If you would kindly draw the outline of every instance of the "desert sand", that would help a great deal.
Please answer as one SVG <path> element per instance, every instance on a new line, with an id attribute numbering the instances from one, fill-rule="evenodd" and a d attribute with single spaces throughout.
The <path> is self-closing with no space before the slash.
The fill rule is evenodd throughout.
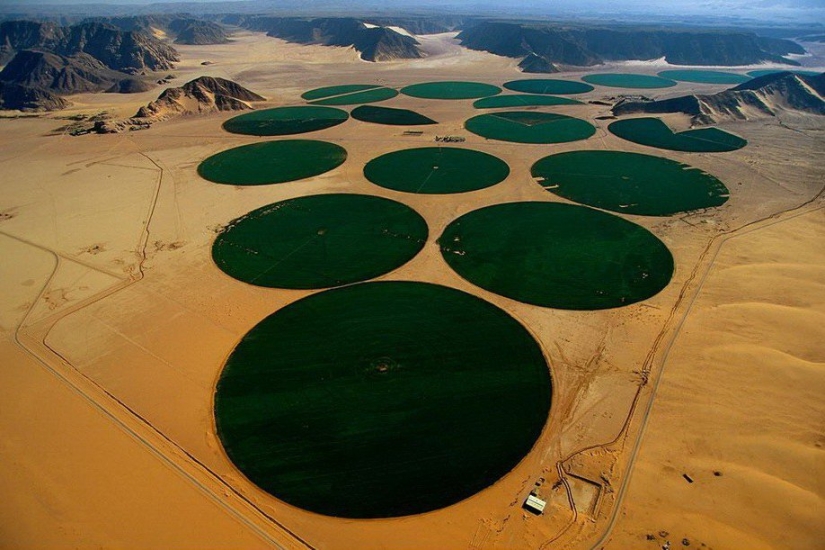
<path id="1" fill-rule="evenodd" d="M 349 122 L 304 136 L 339 143 L 349 151 L 348 161 L 325 175 L 286 184 L 255 187 L 218 186 L 197 176 L 196 165 L 213 153 L 259 140 L 220 130 L 229 113 L 174 119 L 140 132 L 72 137 L 57 132 L 69 114 L 108 112 L 125 118 L 156 97 L 159 89 L 139 95 L 81 94 L 69 110 L 37 118 L 0 118 L 0 258 L 0 373 L 2 444 L 0 542 L 4 547 L 381 548 L 658 548 L 667 540 L 714 548 L 815 548 L 824 532 L 823 434 L 825 259 L 822 252 L 825 125 L 820 117 L 785 117 L 721 125 L 750 141 L 746 148 L 725 154 L 669 153 L 626 142 L 606 132 L 609 107 L 592 104 L 548 108 L 592 121 L 598 131 L 590 140 L 550 146 L 491 142 L 462 130 L 463 121 L 475 114 L 470 101 L 432 101 L 399 96 L 381 105 L 415 110 L 440 122 L 417 137 L 403 135 L 403 128 Z M 215 386 L 225 359 L 243 335 L 263 317 L 311 292 L 257 288 L 229 278 L 211 262 L 210 247 L 217 231 L 229 221 L 265 204 L 303 195 L 341 191 L 385 196 L 412 206 L 428 220 L 431 239 L 410 263 L 378 279 L 427 281 L 458 288 L 492 302 L 521 321 L 539 341 L 551 366 L 555 394 L 548 423 L 531 453 L 495 485 L 454 506 L 417 516 L 363 522 L 320 516 L 286 505 L 251 484 L 227 458 L 216 435 L 212 407 Z M 446 267 L 435 241 L 450 221 L 481 206 L 522 200 L 561 201 L 531 180 L 530 165 L 547 154 L 582 149 L 614 149 L 659 154 L 708 171 L 726 183 L 732 196 L 722 208 L 666 218 L 625 216 L 655 233 L 672 250 L 677 267 L 671 284 L 651 299 L 619 309 L 590 312 L 552 310 L 515 302 L 473 286 Z M 226 77 L 268 98 L 265 106 L 297 105 L 304 90 L 331 84 L 372 83 L 396 87 L 432 80 L 475 80 L 498 84 L 521 77 L 514 60 L 458 48 L 449 34 L 426 37 L 426 59 L 375 64 L 361 61 L 353 50 L 289 44 L 257 33 L 238 32 L 230 45 L 179 47 L 182 57 L 172 86 L 202 75 Z M 392 150 L 431 145 L 436 135 L 466 135 L 466 146 L 499 156 L 511 166 L 511 176 L 496 186 L 463 195 L 410 195 L 373 186 L 361 174 L 365 162 Z M 520 506 L 536 483 L 549 508 L 539 517 L 526 512 Z M 660 97 L 716 87 L 681 83 Z M 597 100 L 621 91 L 599 88 L 582 98 Z M 668 117 L 673 128 L 687 128 L 685 117 Z"/>

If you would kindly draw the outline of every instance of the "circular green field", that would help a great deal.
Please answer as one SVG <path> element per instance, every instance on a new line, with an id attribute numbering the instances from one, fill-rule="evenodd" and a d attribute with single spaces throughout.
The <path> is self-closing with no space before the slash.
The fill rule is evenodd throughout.
<path id="1" fill-rule="evenodd" d="M 349 194 L 331 194 L 310 196 L 283 201 L 257 209 L 232 222 L 215 240 L 212 250 L 213 259 L 220 269 L 236 279 L 259 286 L 296 289 L 311 289 L 331 287 L 370 279 L 396 269 L 411 259 L 423 248 L 428 236 L 427 224 L 421 216 L 409 207 L 391 200 L 372 196 Z"/>
<path id="2" fill-rule="evenodd" d="M 596 310 L 623 306 L 649 298 L 664 288 L 671 279 L 674 267 L 672 255 L 664 244 L 647 230 L 617 216 L 581 206 L 542 202 L 523 202 L 491 206 L 465 214 L 447 227 L 438 241 L 445 261 L 461 276 L 472 283 L 497 294 L 522 302 L 540 306 L 573 310 Z"/>
<path id="3" fill-rule="evenodd" d="M 524 93 L 545 95 L 550 94 L 560 94 L 564 95 L 585 93 L 594 90 L 593 86 L 581 82 L 559 79 L 527 79 L 512 81 L 505 83 L 504 87 L 510 90 Z"/>
<path id="4" fill-rule="evenodd" d="M 619 151 L 577 151 L 547 156 L 532 166 L 532 176 L 538 179 L 544 188 L 557 195 L 583 204 L 617 212 L 641 215 L 664 216 L 682 212 L 719 206 L 728 200 L 729 192 L 723 183 L 714 177 L 700 170 L 666 158 Z"/>
<path id="5" fill-rule="evenodd" d="M 304 93 L 301 97 L 306 100 L 315 105 L 348 105 L 370 103 L 387 100 L 398 95 L 398 91 L 394 89 L 381 86 L 371 85 L 342 85 L 340 86 L 333 86 L 315 89 Z"/>
<path id="6" fill-rule="evenodd" d="M 639 74 L 615 73 L 603 73 L 584 76 L 582 80 L 589 83 L 609 87 L 648 89 L 671 87 L 677 84 L 675 81 L 661 77 Z"/>
<path id="7" fill-rule="evenodd" d="M 816 76 L 823 73 L 819 72 L 806 70 L 794 70 L 772 69 L 765 69 L 752 71 L 746 73 L 750 76 L 755 78 L 772 74 L 783 72 L 791 72 L 794 74 L 806 76 Z"/>
<path id="8" fill-rule="evenodd" d="M 501 89 L 495 86 L 487 84 L 474 82 L 448 81 L 442 82 L 432 82 L 416 84 L 405 87 L 401 89 L 401 93 L 413 97 L 427 99 L 443 99 L 448 100 L 473 99 L 495 95 L 500 93 Z"/>
<path id="9" fill-rule="evenodd" d="M 229 132 L 239 134 L 261 136 L 269 136 L 288 135 L 315 131 L 335 126 L 344 122 L 349 118 L 346 111 L 329 107 L 313 106 L 298 106 L 296 107 L 281 107 L 257 111 L 241 115 L 228 120 L 223 124 L 223 128 Z"/>
<path id="10" fill-rule="evenodd" d="M 640 144 L 670 150 L 690 152 L 725 152 L 737 150 L 748 144 L 746 140 L 717 128 L 707 128 L 695 129 L 674 133 L 661 119 L 649 117 L 643 117 L 617 121 L 610 124 L 607 130 L 619 137 Z"/>
<path id="11" fill-rule="evenodd" d="M 361 106 L 356 108 L 351 112 L 351 116 L 355 119 L 366 122 L 389 125 L 426 125 L 437 124 L 437 122 L 425 116 L 411 110 L 392 108 L 373 106 Z"/>
<path id="12" fill-rule="evenodd" d="M 331 170 L 342 164 L 348 155 L 345 149 L 335 144 L 314 140 L 284 140 L 250 144 L 238 147 L 213 155 L 202 162 L 197 169 L 201 177 L 216 183 L 239 185 L 260 185 L 289 182 L 322 174 Z"/>
<path id="13" fill-rule="evenodd" d="M 531 111 L 507 111 L 474 116 L 465 122 L 465 128 L 471 132 L 486 138 L 513 142 L 546 144 L 567 142 L 587 139 L 595 133 L 595 127 L 586 121 L 572 117 L 556 114 Z"/>
<path id="14" fill-rule="evenodd" d="M 707 70 L 666 70 L 658 73 L 658 76 L 672 80 L 696 83 L 719 84 L 740 84 L 749 80 L 751 78 L 740 74 L 728 72 Z"/>
<path id="15" fill-rule="evenodd" d="M 380 518 L 419 514 L 454 504 L 488 487 L 510 471 L 530 451 L 547 421 L 551 400 L 551 377 L 541 350 L 526 329 L 501 309 L 468 294 L 442 286 L 413 282 L 381 282 L 354 285 L 315 294 L 291 304 L 264 319 L 245 336 L 231 354 L 216 386 L 215 405 L 217 432 L 230 459 L 244 475 L 263 490 L 292 505 L 320 514 L 349 518 Z"/>
<path id="16" fill-rule="evenodd" d="M 509 167 L 505 162 L 492 155 L 475 150 L 449 147 L 425 147 L 398 151 L 385 154 L 368 162 L 364 169 L 364 175 L 370 181 L 382 187 L 399 191 L 423 194 L 443 194 L 468 192 L 492 186 L 504 180 L 509 174 Z"/>
<path id="17" fill-rule="evenodd" d="M 518 95 L 503 95 L 479 99 L 473 103 L 473 108 L 480 109 L 515 107 L 544 106 L 569 105 L 580 105 L 581 102 L 568 98 L 545 95 L 524 94 Z"/>

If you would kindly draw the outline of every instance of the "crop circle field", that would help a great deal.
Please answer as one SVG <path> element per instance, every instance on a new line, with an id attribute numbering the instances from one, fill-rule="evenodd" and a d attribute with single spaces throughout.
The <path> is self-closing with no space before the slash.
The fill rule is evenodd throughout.
<path id="1" fill-rule="evenodd" d="M 650 89 L 671 87 L 677 84 L 674 80 L 650 75 L 623 73 L 601 73 L 584 76 L 582 80 L 591 84 L 612 87 L 636 89 Z"/>
<path id="2" fill-rule="evenodd" d="M 464 292 L 433 284 L 413 282 L 380 282 L 353 285 L 318 293 L 292 303 L 264 319 L 245 335 L 231 354 L 216 386 L 215 411 L 218 434 L 227 454 L 248 479 L 267 492 L 292 505 L 320 514 L 349 518 L 383 518 L 422 513 L 452 505 L 488 487 L 510 471 L 531 450 L 547 421 L 551 400 L 551 377 L 540 347 L 525 328 L 501 309 Z"/>
<path id="3" fill-rule="evenodd" d="M 690 70 L 668 70 L 659 72 L 658 76 L 669 79 L 679 81 L 696 83 L 717 84 L 740 84 L 748 81 L 751 78 L 740 74 L 722 71 L 702 70 L 688 69 Z"/>
<path id="4" fill-rule="evenodd" d="M 580 119 L 559 114 L 527 111 L 506 111 L 474 116 L 465 122 L 465 127 L 468 131 L 486 138 L 512 142 L 545 144 L 575 141 L 586 139 L 592 136 L 595 132 L 595 127 L 588 122 Z"/>
<path id="5" fill-rule="evenodd" d="M 492 186 L 504 180 L 510 173 L 508 165 L 497 157 L 476 150 L 448 147 L 426 147 L 391 152 L 371 160 L 364 168 L 364 175 L 370 181 L 382 187 L 405 192 L 424 194 L 443 194 L 468 192 Z"/>
<path id="6" fill-rule="evenodd" d="M 729 192 L 723 183 L 716 178 L 700 170 L 666 158 L 635 153 L 615 151 L 574 151 L 545 157 L 534 164 L 531 171 L 534 178 L 538 179 L 546 190 L 572 201 L 616 212 L 641 215 L 665 216 L 688 211 L 719 206 L 728 200 Z"/>
<path id="7" fill-rule="evenodd" d="M 417 112 L 405 109 L 392 108 L 376 106 L 364 105 L 356 108 L 352 110 L 351 115 L 354 119 L 365 122 L 389 125 L 428 125 L 437 124 L 437 122 Z"/>
<path id="8" fill-rule="evenodd" d="M 327 194 L 291 199 L 259 208 L 232 222 L 215 240 L 212 250 L 213 259 L 218 267 L 233 278 L 259 286 L 296 289 L 318 289 L 367 280 L 398 268 L 411 259 L 423 248 L 428 236 L 427 224 L 419 214 L 407 206 L 391 200 L 373 196 L 350 194 Z"/>
<path id="9" fill-rule="evenodd" d="M 544 95 L 555 94 L 566 95 L 586 93 L 594 90 L 594 87 L 577 81 L 558 79 L 524 79 L 520 80 L 510 81 L 504 84 L 504 87 L 510 90 L 530 94 L 537 94 Z"/>
<path id="10" fill-rule="evenodd" d="M 677 133 L 672 131 L 661 119 L 650 117 L 642 117 L 617 121 L 610 124 L 607 129 L 615 135 L 623 139 L 640 144 L 668 150 L 691 152 L 727 152 L 737 150 L 747 145 L 747 140 L 717 128 L 705 128 L 693 129 Z"/>
<path id="11" fill-rule="evenodd" d="M 223 124 L 223 128 L 230 133 L 258 136 L 274 136 L 298 134 L 330 128 L 346 121 L 349 116 L 347 112 L 337 108 L 318 106 L 294 106 L 290 107 L 280 107 L 256 111 L 231 118 Z"/>
<path id="12" fill-rule="evenodd" d="M 580 101 L 575 100 L 568 98 L 549 95 L 527 94 L 509 94 L 483 98 L 478 100 L 473 103 L 473 107 L 477 109 L 505 108 L 516 107 L 545 106 L 570 105 L 581 105 Z"/>
<path id="13" fill-rule="evenodd" d="M 356 84 L 354 85 L 348 85 L 332 86 L 314 89 L 304 93 L 301 97 L 307 101 L 314 105 L 348 105 L 368 103 L 383 101 L 398 96 L 398 91 L 388 87 L 364 84 Z"/>
<path id="14" fill-rule="evenodd" d="M 674 268 L 673 257 L 665 245 L 646 229 L 617 216 L 581 206 L 541 202 L 522 202 L 489 206 L 466 214 L 448 225 L 438 242 L 445 260 L 461 277 L 484 289 L 521 302 L 546 307 L 573 310 L 595 310 L 619 307 L 647 299 L 662 290 L 670 281 Z"/>
<path id="15" fill-rule="evenodd" d="M 496 86 L 484 83 L 457 81 L 441 81 L 437 82 L 430 82 L 411 85 L 401 89 L 401 93 L 413 97 L 425 99 L 437 99 L 450 100 L 473 99 L 495 95 L 500 93 L 501 89 Z"/>
<path id="16" fill-rule="evenodd" d="M 347 158 L 347 151 L 338 145 L 322 141 L 312 140 L 284 140 L 249 144 L 224 151 L 207 158 L 198 166 L 198 172 L 201 177 L 216 183 L 236 185 L 262 185 L 289 182 L 322 174 L 331 170 L 342 164 Z"/>

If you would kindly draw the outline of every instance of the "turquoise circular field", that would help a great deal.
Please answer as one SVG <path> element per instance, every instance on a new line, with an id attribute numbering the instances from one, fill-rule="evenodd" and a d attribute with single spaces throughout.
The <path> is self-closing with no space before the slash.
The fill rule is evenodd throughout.
<path id="1" fill-rule="evenodd" d="M 231 353 L 217 383 L 215 402 L 216 431 L 230 460 L 251 482 L 283 502 L 315 513 L 345 518 L 384 518 L 420 514 L 452 505 L 476 494 L 505 476 L 530 452 L 548 420 L 552 393 L 550 372 L 540 346 L 520 323 L 494 305 L 455 289 L 420 282 L 379 282 L 352 285 L 311 295 L 274 312 L 249 331 Z"/>
<path id="2" fill-rule="evenodd" d="M 314 89 L 304 93 L 301 97 L 314 105 L 349 105 L 369 103 L 384 101 L 392 98 L 398 95 L 398 91 L 394 89 L 375 85 L 362 84 L 360 85 L 348 85 L 332 86 Z"/>
<path id="3" fill-rule="evenodd" d="M 674 268 L 673 257 L 665 245 L 646 229 L 617 216 L 582 206 L 543 202 L 522 202 L 489 206 L 461 216 L 446 228 L 438 241 L 444 259 L 456 273 L 471 283 L 502 296 L 533 305 L 570 310 L 596 310 L 623 306 L 647 299 L 661 291 L 670 281 Z"/>
<path id="4" fill-rule="evenodd" d="M 495 95 L 500 93 L 501 89 L 495 86 L 489 84 L 474 82 L 452 81 L 444 81 L 442 82 L 431 82 L 411 85 L 401 89 L 401 93 L 413 97 L 427 99 L 457 100 L 466 99 L 473 99 Z"/>
<path id="5" fill-rule="evenodd" d="M 407 206 L 385 198 L 353 194 L 325 194 L 286 200 L 257 209 L 230 223 L 213 243 L 212 256 L 217 266 L 233 278 L 258 286 L 295 289 L 318 289 L 363 281 L 388 273 L 409 261 L 423 248 L 428 236 L 428 226 L 419 214 Z"/>
<path id="6" fill-rule="evenodd" d="M 660 77 L 678 81 L 697 83 L 716 84 L 728 84 L 732 85 L 739 84 L 749 81 L 750 77 L 735 73 L 719 71 L 705 70 L 668 70 L 657 73 Z"/>
<path id="7" fill-rule="evenodd" d="M 582 80 L 591 84 L 612 87 L 638 89 L 650 89 L 671 87 L 677 84 L 675 81 L 661 77 L 639 74 L 615 73 L 603 73 L 584 76 Z"/>
<path id="8" fill-rule="evenodd" d="M 281 107 L 257 111 L 241 115 L 228 120 L 222 125 L 225 130 L 232 133 L 259 136 L 274 136 L 298 134 L 329 128 L 345 122 L 349 116 L 347 112 L 337 108 L 318 106 L 297 106 L 295 107 Z"/>
<path id="9" fill-rule="evenodd" d="M 525 79 L 512 81 L 505 83 L 504 87 L 510 90 L 530 94 L 548 95 L 555 94 L 565 95 L 585 93 L 594 90 L 593 86 L 576 81 L 557 79 Z"/>
<path id="10" fill-rule="evenodd" d="M 595 127 L 586 121 L 572 117 L 558 114 L 532 111 L 506 111 L 474 116 L 465 122 L 465 127 L 468 131 L 486 138 L 512 142 L 542 144 L 560 143 L 587 139 L 595 133 Z"/>

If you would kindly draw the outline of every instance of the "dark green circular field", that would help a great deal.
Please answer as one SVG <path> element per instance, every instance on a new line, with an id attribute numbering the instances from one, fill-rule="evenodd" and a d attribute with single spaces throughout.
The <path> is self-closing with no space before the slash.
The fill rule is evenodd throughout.
<path id="1" fill-rule="evenodd" d="M 335 144 L 314 140 L 283 140 L 251 144 L 238 147 L 213 155 L 202 162 L 197 169 L 201 177 L 216 183 L 238 185 L 262 185 L 287 182 L 319 175 L 329 171 L 342 164 L 348 156 L 345 149 Z"/>
<path id="2" fill-rule="evenodd" d="M 299 134 L 329 128 L 345 122 L 348 118 L 348 113 L 340 109 L 318 106 L 297 106 L 295 107 L 281 107 L 257 111 L 241 115 L 228 120 L 222 125 L 225 130 L 232 133 L 259 136 L 273 136 Z"/>
<path id="3" fill-rule="evenodd" d="M 471 132 L 486 138 L 513 142 L 546 144 L 567 142 L 587 139 L 595 133 L 595 127 L 586 121 L 572 117 L 556 114 L 531 111 L 507 111 L 474 116 L 465 122 L 465 128 Z"/>
<path id="4" fill-rule="evenodd" d="M 568 95 L 585 93 L 594 90 L 593 86 L 576 81 L 557 79 L 527 79 L 512 81 L 505 83 L 504 87 L 510 90 L 530 94 L 539 94 L 543 95 L 554 94 Z"/>
<path id="5" fill-rule="evenodd" d="M 419 214 L 403 204 L 379 197 L 350 194 L 331 194 L 310 196 L 283 201 L 257 209 L 232 222 L 216 239 L 212 248 L 213 259 L 220 269 L 234 278 L 257 286 L 297 289 L 318 289 L 367 280 L 396 269 L 411 259 L 423 248 L 428 236 L 428 226 Z"/>
<path id="6" fill-rule="evenodd" d="M 671 130 L 661 119 L 649 117 L 643 117 L 617 121 L 610 124 L 607 129 L 615 135 L 623 139 L 644 145 L 670 150 L 690 152 L 727 152 L 737 150 L 748 144 L 746 140 L 717 128 L 706 128 L 694 129 L 676 133 Z"/>
<path id="7" fill-rule="evenodd" d="M 263 490 L 292 505 L 324 515 L 351 518 L 382 518 L 417 514 L 446 507 L 474 495 L 503 477 L 529 453 L 547 421 L 551 400 L 551 377 L 541 350 L 527 330 L 501 309 L 468 294 L 442 286 L 415 282 L 380 282 L 354 285 L 315 294 L 288 305 L 261 321 L 243 338 L 231 354 L 216 386 L 215 412 L 218 435 L 230 459 L 244 475 Z"/>
<path id="8" fill-rule="evenodd" d="M 641 215 L 661 216 L 722 205 L 729 199 L 729 192 L 723 183 L 716 178 L 696 168 L 665 158 L 634 153 L 614 151 L 575 151 L 548 156 L 535 163 L 532 168 L 532 174 L 545 189 L 557 195 L 576 202 L 616 212 Z"/>
<path id="9" fill-rule="evenodd" d="M 567 98 L 547 95 L 524 94 L 512 95 L 503 95 L 485 98 L 480 99 L 474 102 L 473 107 L 477 109 L 503 108 L 512 107 L 547 106 L 566 105 L 581 105 L 579 101 Z"/>
<path id="10" fill-rule="evenodd" d="M 750 80 L 750 78 L 740 74 L 728 72 L 707 70 L 667 70 L 658 73 L 658 76 L 672 80 L 696 83 L 717 84 L 740 84 Z"/>
<path id="11" fill-rule="evenodd" d="M 451 81 L 446 81 L 442 82 L 432 82 L 416 84 L 405 87 L 401 89 L 401 93 L 413 97 L 427 99 L 440 99 L 449 100 L 472 99 L 495 95 L 500 93 L 501 89 L 495 86 L 489 84 L 473 82 Z"/>
<path id="12" fill-rule="evenodd" d="M 582 206 L 541 202 L 522 202 L 490 206 L 465 214 L 447 227 L 438 242 L 445 260 L 461 277 L 486 290 L 528 304 L 568 310 L 595 310 L 618 307 L 644 300 L 658 293 L 670 282 L 674 268 L 673 257 L 665 245 L 646 229 L 617 216 Z"/>
<path id="13" fill-rule="evenodd" d="M 304 93 L 301 97 L 306 100 L 315 105 L 348 105 L 370 103 L 387 100 L 398 95 L 398 91 L 394 89 L 381 86 L 371 85 L 342 85 L 340 86 L 333 86 L 315 89 Z"/>
<path id="14" fill-rule="evenodd" d="M 505 162 L 494 156 L 476 150 L 448 147 L 428 147 L 402 150 L 385 154 L 368 162 L 364 169 L 364 175 L 370 181 L 382 187 L 399 191 L 423 194 L 443 194 L 468 192 L 492 186 L 504 180 L 509 174 L 509 167 Z"/>
<path id="15" fill-rule="evenodd" d="M 437 124 L 437 122 L 425 116 L 411 110 L 392 108 L 373 106 L 361 106 L 356 108 L 351 112 L 351 116 L 355 119 L 360 121 L 387 125 L 426 125 Z"/>
<path id="16" fill-rule="evenodd" d="M 650 75 L 621 73 L 603 73 L 584 76 L 582 80 L 589 83 L 609 87 L 630 88 L 637 89 L 648 89 L 672 87 L 678 84 L 673 80 Z"/>

